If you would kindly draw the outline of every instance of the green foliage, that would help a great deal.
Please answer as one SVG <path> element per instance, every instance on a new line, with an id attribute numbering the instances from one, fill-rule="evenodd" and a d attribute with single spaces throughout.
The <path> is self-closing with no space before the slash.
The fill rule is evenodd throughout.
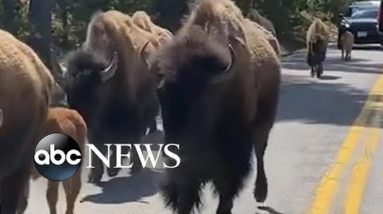
<path id="1" fill-rule="evenodd" d="M 55 4 L 53 9 L 52 20 L 53 45 L 55 49 L 59 49 L 65 52 L 81 44 L 85 38 L 87 24 L 93 14 L 97 11 L 103 11 L 111 9 L 115 9 L 130 14 L 138 10 L 145 10 L 153 16 L 155 22 L 174 31 L 180 26 L 180 19 L 187 13 L 188 9 L 187 4 L 193 0 L 53 0 Z M 255 8 L 263 15 L 271 20 L 274 24 L 278 34 L 283 35 L 287 34 L 292 35 L 305 29 L 309 20 L 305 19 L 301 12 L 332 21 L 337 22 L 339 13 L 344 11 L 347 6 L 354 0 L 235 0 L 246 16 L 250 8 Z M 22 39 L 27 38 L 33 30 L 29 21 L 28 14 L 29 0 L 13 0 L 21 6 L 17 8 L 17 18 L 15 17 L 17 28 L 17 36 Z M 0 9 L 0 14 L 4 14 L 3 4 L 7 1 L 8 3 L 12 0 L 1 0 Z M 3 28 L 5 25 L 3 16 L 1 22 Z"/>

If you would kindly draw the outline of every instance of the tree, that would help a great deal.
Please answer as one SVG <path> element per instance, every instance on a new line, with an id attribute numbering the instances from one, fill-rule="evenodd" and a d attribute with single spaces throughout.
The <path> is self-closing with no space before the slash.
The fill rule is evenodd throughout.
<path id="1" fill-rule="evenodd" d="M 2 24 L 4 29 L 9 32 L 15 35 L 16 34 L 18 29 L 17 26 L 17 21 L 18 13 L 20 5 L 20 2 L 15 0 L 2 0 L 3 7 Z"/>
<path id="2" fill-rule="evenodd" d="M 188 5 L 189 1 L 187 0 L 157 0 L 154 5 L 153 8 L 152 12 L 156 19 L 157 24 L 158 24 L 169 29 L 173 31 L 175 31 L 180 28 L 181 24 L 181 21 L 185 14 L 187 14 L 189 8 Z"/>
<path id="3" fill-rule="evenodd" d="M 29 11 L 29 20 L 32 27 L 32 32 L 30 37 L 27 42 L 39 55 L 40 57 L 49 69 L 53 68 L 51 67 L 51 56 L 52 34 L 52 18 L 53 0 L 30 0 Z"/>

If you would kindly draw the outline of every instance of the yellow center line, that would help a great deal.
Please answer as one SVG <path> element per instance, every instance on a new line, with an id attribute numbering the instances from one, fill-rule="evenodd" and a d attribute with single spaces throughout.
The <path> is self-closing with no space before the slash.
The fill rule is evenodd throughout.
<path id="1" fill-rule="evenodd" d="M 359 212 L 360 206 L 362 199 L 365 187 L 370 166 L 373 160 L 373 156 L 375 152 L 380 138 L 381 130 L 380 128 L 371 128 L 369 131 L 369 135 L 363 150 L 363 154 L 362 155 L 355 165 L 352 172 L 351 182 L 349 184 L 347 191 L 346 199 L 344 205 L 344 214 L 358 214 Z"/>
<path id="2" fill-rule="evenodd" d="M 364 129 L 364 124 L 366 123 L 367 117 L 370 112 L 369 106 L 371 106 L 370 102 L 374 102 L 374 98 L 383 90 L 383 74 L 377 81 L 374 86 L 370 92 L 366 101 L 360 113 L 355 121 L 352 126 L 338 153 L 334 163 L 329 167 L 316 190 L 314 199 L 310 208 L 309 209 L 308 214 L 328 214 L 335 196 L 338 191 L 339 187 L 339 181 L 342 175 L 347 164 L 350 160 L 358 143 L 360 137 Z"/>

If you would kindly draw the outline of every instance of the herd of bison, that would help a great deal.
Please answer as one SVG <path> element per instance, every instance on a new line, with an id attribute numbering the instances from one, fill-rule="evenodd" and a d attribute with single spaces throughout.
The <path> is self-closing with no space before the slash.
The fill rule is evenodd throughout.
<path id="1" fill-rule="evenodd" d="M 233 200 L 239 193 L 252 167 L 251 156 L 256 153 L 257 173 L 253 195 L 258 203 L 267 199 L 268 187 L 263 158 L 268 141 L 269 134 L 275 120 L 279 93 L 281 69 L 279 44 L 274 34 L 261 25 L 245 17 L 232 0 L 199 0 L 192 8 L 181 29 L 175 34 L 154 24 L 145 12 L 139 11 L 132 16 L 113 10 L 94 14 L 88 26 L 86 40 L 80 48 L 71 52 L 66 58 L 65 66 L 60 66 L 61 78 L 55 79 L 32 49 L 7 32 L 0 30 L 0 186 L 1 214 L 23 213 L 27 207 L 30 177 L 35 178 L 39 176 L 33 167 L 33 155 L 37 142 L 47 134 L 57 132 L 65 133 L 73 137 L 83 149 L 86 140 L 95 145 L 103 152 L 104 143 L 139 143 L 145 134 L 156 131 L 156 116 L 160 114 L 162 118 L 166 143 L 175 143 L 180 145 L 179 155 L 182 161 L 178 168 L 164 170 L 164 179 L 159 184 L 164 204 L 178 214 L 189 214 L 195 208 L 201 206 L 200 195 L 202 187 L 208 182 L 212 182 L 219 202 L 216 214 L 230 214 L 233 206 Z M 307 62 L 312 68 L 312 75 L 320 75 L 323 70 L 322 63 L 325 58 L 328 40 L 328 29 L 318 18 L 310 27 L 307 34 Z M 67 214 L 73 214 L 75 205 L 81 186 L 81 171 L 63 183 L 67 199 Z M 51 214 L 55 214 L 58 195 L 58 182 L 49 181 L 46 194 Z M 88 182 L 99 183 L 104 172 L 103 162 L 93 157 L 95 168 L 90 172 Z M 133 153 L 131 159 L 133 166 L 131 174 L 138 173 L 141 169 L 137 153 Z M 116 176 L 119 170 L 112 167 L 105 172 L 110 176 Z M 59 106 L 64 102 L 67 106 Z"/>

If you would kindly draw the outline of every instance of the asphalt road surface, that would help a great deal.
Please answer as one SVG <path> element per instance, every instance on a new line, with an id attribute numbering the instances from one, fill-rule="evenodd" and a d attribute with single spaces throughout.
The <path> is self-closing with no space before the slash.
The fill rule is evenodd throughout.
<path id="1" fill-rule="evenodd" d="M 233 214 L 252 214 L 256 213 L 285 214 L 383 214 L 383 147 L 381 139 L 383 120 L 383 52 L 377 48 L 354 49 L 352 62 L 343 62 L 340 58 L 340 50 L 329 49 L 323 78 L 319 80 L 311 77 L 302 52 L 283 59 L 283 78 L 278 117 L 271 135 L 265 158 L 266 170 L 269 183 L 269 196 L 261 210 L 253 198 L 252 193 L 256 170 L 249 178 L 246 187 L 235 201 Z M 105 183 L 99 186 L 86 184 L 87 171 L 84 172 L 84 185 L 79 198 L 84 202 L 76 204 L 75 214 L 166 214 L 171 212 L 163 207 L 157 188 L 157 182 L 160 177 L 160 170 L 146 170 L 135 176 L 130 176 L 128 171 L 122 171 L 116 179 L 104 177 Z M 30 200 L 26 214 L 49 214 L 45 198 L 46 178 L 41 178 L 32 182 Z M 202 199 L 204 205 L 200 213 L 213 214 L 218 203 L 207 185 Z M 65 196 L 61 187 L 58 208 L 58 214 L 65 214 Z M 161 132 L 154 136 L 149 136 L 146 143 L 158 143 Z"/>

